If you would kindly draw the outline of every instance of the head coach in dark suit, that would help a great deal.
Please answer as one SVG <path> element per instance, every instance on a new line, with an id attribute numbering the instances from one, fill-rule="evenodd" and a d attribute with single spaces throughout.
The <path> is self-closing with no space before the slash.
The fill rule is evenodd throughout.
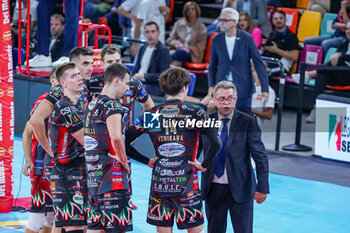
<path id="1" fill-rule="evenodd" d="M 255 88 L 251 71 L 251 65 L 250 60 L 252 60 L 259 77 L 262 89 L 262 94 L 267 102 L 268 96 L 268 79 L 265 67 L 252 36 L 248 33 L 236 28 L 239 16 L 238 12 L 232 8 L 223 8 L 219 18 L 221 32 L 213 38 L 211 47 L 208 80 L 209 90 L 207 95 L 211 96 L 213 88 L 217 83 L 223 80 L 227 80 L 232 82 L 236 85 L 239 98 L 237 104 L 237 109 L 251 114 L 251 108 L 252 96 L 255 91 Z"/>
<path id="2" fill-rule="evenodd" d="M 261 133 L 255 118 L 250 115 L 246 114 L 235 109 L 237 98 L 235 85 L 231 82 L 227 81 L 221 81 L 213 88 L 213 96 L 218 112 L 211 114 L 210 117 L 221 120 L 223 122 L 222 126 L 219 130 L 222 143 L 222 147 L 216 159 L 215 163 L 212 163 L 202 175 L 202 196 L 205 201 L 205 209 L 208 222 L 208 233 L 222 233 L 226 232 L 227 220 L 227 213 L 230 213 L 232 223 L 235 233 L 251 233 L 253 228 L 253 200 L 260 204 L 265 201 L 266 197 L 269 192 L 268 173 L 268 160 L 265 148 L 261 140 Z M 256 165 L 257 185 L 251 162 L 251 156 L 254 160 Z M 204 141 L 204 146 L 211 143 Z"/>

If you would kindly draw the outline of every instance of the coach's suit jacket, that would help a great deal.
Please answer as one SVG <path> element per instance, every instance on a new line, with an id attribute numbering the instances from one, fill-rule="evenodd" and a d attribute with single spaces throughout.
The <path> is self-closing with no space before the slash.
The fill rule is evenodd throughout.
<path id="1" fill-rule="evenodd" d="M 261 132 L 254 117 L 236 110 L 234 110 L 226 146 L 225 164 L 227 173 L 230 191 L 235 201 L 239 203 L 245 203 L 253 198 L 255 191 L 265 193 L 269 193 L 268 173 L 269 171 L 268 164 L 268 160 L 265 148 L 261 140 Z M 201 186 L 203 200 L 206 199 L 210 190 L 214 174 L 215 166 L 215 162 L 213 162 L 202 175 Z M 256 170 L 258 183 L 256 183 L 255 177 L 250 158 L 250 153 L 256 164 Z M 218 119 L 218 113 L 214 113 L 209 116 L 212 118 Z M 203 141 L 204 146 L 211 143 Z"/>
<path id="2" fill-rule="evenodd" d="M 213 38 L 211 49 L 208 81 L 209 87 L 214 87 L 219 82 L 226 79 L 230 72 L 232 72 L 233 82 L 237 88 L 237 95 L 241 98 L 247 98 L 252 96 L 255 91 L 255 88 L 251 70 L 250 58 L 252 59 L 260 81 L 263 92 L 268 92 L 268 78 L 264 64 L 252 36 L 247 32 L 237 29 L 237 33 L 235 43 L 232 60 L 229 59 L 225 38 L 225 33 L 221 32 Z"/>

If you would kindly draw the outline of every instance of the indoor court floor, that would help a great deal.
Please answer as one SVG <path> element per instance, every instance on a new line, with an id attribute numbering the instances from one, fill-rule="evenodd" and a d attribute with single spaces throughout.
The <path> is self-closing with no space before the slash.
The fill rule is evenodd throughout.
<path id="1" fill-rule="evenodd" d="M 261 233 L 350 233 L 350 187 L 343 186 L 280 175 L 270 173 L 270 188 L 271 192 L 264 203 L 260 205 L 255 204 L 254 209 L 254 233 Z M 146 223 L 146 215 L 150 182 L 151 169 L 144 165 L 133 161 L 132 168 L 133 196 L 133 203 L 138 206 L 137 210 L 133 211 L 133 224 L 134 228 L 133 232 L 140 233 L 148 233 L 155 232 L 155 227 Z M 23 156 L 21 140 L 21 136 L 15 136 L 15 143 L 14 176 L 14 193 L 15 197 L 30 197 L 30 179 L 20 174 L 23 164 Z M 0 214 L 0 233 L 14 233 L 24 231 L 25 225 L 30 212 L 10 212 L 12 213 Z M 228 228 L 227 232 L 233 232 L 231 224 L 228 224 Z M 174 232 L 187 232 L 183 230 L 178 230 L 174 226 Z"/>

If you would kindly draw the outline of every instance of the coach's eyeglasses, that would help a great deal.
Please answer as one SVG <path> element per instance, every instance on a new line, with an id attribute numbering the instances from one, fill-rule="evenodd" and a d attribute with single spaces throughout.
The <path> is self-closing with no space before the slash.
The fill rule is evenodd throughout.
<path id="1" fill-rule="evenodd" d="M 218 21 L 224 23 L 232 21 L 236 21 L 233 19 L 227 19 L 221 18 L 217 18 Z"/>
<path id="2" fill-rule="evenodd" d="M 218 102 L 223 104 L 223 103 L 227 102 L 226 101 L 230 103 L 234 101 L 235 99 L 235 97 L 234 96 L 230 96 L 226 98 L 225 97 L 215 98 Z"/>

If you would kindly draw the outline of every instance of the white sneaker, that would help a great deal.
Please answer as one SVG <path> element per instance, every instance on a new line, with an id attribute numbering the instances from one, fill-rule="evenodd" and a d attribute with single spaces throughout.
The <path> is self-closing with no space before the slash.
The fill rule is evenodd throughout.
<path id="1" fill-rule="evenodd" d="M 300 83 L 300 74 L 298 73 L 294 74 L 292 74 L 292 78 L 295 83 L 298 84 Z M 305 77 L 304 84 L 308 84 L 311 78 L 310 79 L 309 72 L 307 71 L 305 71 Z"/>
<path id="2" fill-rule="evenodd" d="M 317 110 L 313 109 L 312 110 L 309 115 L 306 119 L 306 122 L 309 123 L 315 123 L 316 111 Z"/>
<path id="3" fill-rule="evenodd" d="M 62 56 L 62 57 L 53 63 L 52 62 L 52 67 L 54 67 L 54 68 L 59 66 L 65 63 L 69 62 L 69 57 Z"/>
<path id="4" fill-rule="evenodd" d="M 29 60 L 29 67 L 37 68 L 38 67 L 50 67 L 52 64 L 51 57 L 49 56 L 47 56 L 39 54 Z M 26 66 L 26 61 L 25 64 Z"/>

